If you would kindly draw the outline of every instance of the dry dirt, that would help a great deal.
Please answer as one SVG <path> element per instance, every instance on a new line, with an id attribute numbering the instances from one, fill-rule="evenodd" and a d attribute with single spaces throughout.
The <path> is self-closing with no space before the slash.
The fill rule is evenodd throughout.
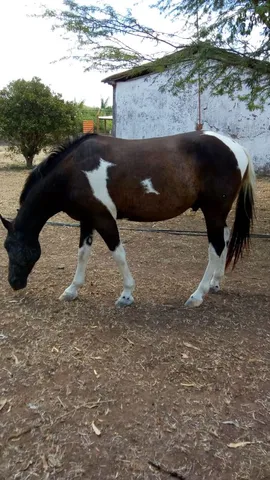
<path id="1" fill-rule="evenodd" d="M 88 272 L 88 280 L 78 300 L 70 304 L 60 303 L 58 297 L 71 281 L 75 267 L 79 229 L 46 226 L 41 234 L 42 256 L 31 275 L 27 289 L 17 293 L 12 292 L 7 283 L 7 257 L 3 247 L 0 252 L 1 283 L 0 311 L 1 387 L 0 406 L 0 480 L 26 479 L 145 480 L 180 478 L 191 480 L 270 480 L 270 347 L 269 294 L 270 240 L 254 238 L 250 255 L 245 257 L 234 272 L 229 271 L 220 294 L 208 296 L 200 308 L 191 311 L 182 305 L 200 280 L 207 261 L 207 238 L 121 231 L 130 266 L 137 283 L 135 305 L 126 309 L 116 309 L 114 302 L 121 290 L 121 279 L 105 247 L 97 237 Z M 0 212 L 9 216 L 14 216 L 26 172 L 1 170 Z M 270 233 L 270 181 L 261 178 L 258 182 L 257 219 L 254 230 L 258 233 Z M 205 229 L 200 214 L 188 213 L 181 218 L 158 225 L 167 228 L 198 230 Z M 6 235 L 1 226 L 1 240 Z M 121 226 L 131 226 L 126 221 Z"/>

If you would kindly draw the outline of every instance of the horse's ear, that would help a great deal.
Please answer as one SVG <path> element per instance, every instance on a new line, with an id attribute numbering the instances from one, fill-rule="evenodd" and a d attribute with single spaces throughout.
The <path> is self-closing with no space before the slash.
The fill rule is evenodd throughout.
<path id="1" fill-rule="evenodd" d="M 0 214 L 0 218 L 4 227 L 6 228 L 8 232 L 10 232 L 12 228 L 12 222 L 10 222 L 10 221 L 6 219 Z"/>

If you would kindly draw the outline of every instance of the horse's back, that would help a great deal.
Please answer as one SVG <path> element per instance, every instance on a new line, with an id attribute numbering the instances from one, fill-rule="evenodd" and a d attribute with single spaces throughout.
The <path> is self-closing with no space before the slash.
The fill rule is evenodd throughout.
<path id="1" fill-rule="evenodd" d="M 87 141 L 102 157 L 108 157 L 116 164 L 127 163 L 131 166 L 130 162 L 149 166 L 153 162 L 158 167 L 166 165 L 170 162 L 182 168 L 185 164 L 194 164 L 198 168 L 209 169 L 213 168 L 221 170 L 226 169 L 227 171 L 231 169 L 240 168 L 242 175 L 247 165 L 247 160 L 243 147 L 231 138 L 219 133 L 208 131 L 195 131 L 175 135 L 142 139 L 124 139 L 102 135 L 97 135 Z"/>

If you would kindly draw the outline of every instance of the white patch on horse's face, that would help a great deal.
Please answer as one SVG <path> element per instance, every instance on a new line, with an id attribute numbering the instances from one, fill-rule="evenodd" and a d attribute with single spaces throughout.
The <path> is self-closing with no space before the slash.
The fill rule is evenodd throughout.
<path id="1" fill-rule="evenodd" d="M 95 197 L 109 210 L 112 216 L 116 219 L 117 215 L 117 210 L 115 205 L 108 191 L 107 185 L 108 175 L 108 168 L 116 165 L 106 161 L 100 158 L 100 162 L 98 167 L 94 170 L 90 171 L 85 171 L 83 172 L 86 176 L 89 182 L 91 188 Z"/>
<path id="2" fill-rule="evenodd" d="M 248 157 L 246 152 L 244 148 L 238 143 L 231 138 L 216 132 L 206 131 L 204 131 L 203 134 L 213 136 L 217 138 L 222 141 L 225 145 L 229 147 L 230 149 L 234 154 L 238 164 L 238 167 L 241 172 L 241 177 L 243 178 L 248 166 Z"/>
<path id="3" fill-rule="evenodd" d="M 144 188 L 146 193 L 153 193 L 157 195 L 161 194 L 156 190 L 154 189 L 151 178 L 149 178 L 142 181 L 141 180 L 141 184 Z"/>

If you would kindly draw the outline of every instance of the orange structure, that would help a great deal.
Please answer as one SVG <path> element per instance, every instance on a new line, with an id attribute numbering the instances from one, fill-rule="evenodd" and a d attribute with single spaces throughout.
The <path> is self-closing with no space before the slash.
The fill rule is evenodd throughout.
<path id="1" fill-rule="evenodd" d="M 92 120 L 83 120 L 83 133 L 94 133 L 94 121 Z"/>

